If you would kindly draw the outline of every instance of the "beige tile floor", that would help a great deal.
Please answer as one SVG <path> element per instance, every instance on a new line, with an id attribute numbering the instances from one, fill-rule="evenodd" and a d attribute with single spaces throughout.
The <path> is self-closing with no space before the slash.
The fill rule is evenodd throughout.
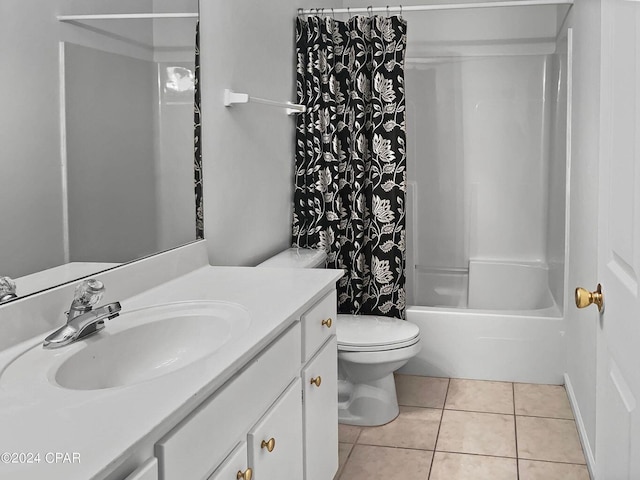
<path id="1" fill-rule="evenodd" d="M 555 386 L 395 375 L 401 414 L 391 423 L 378 427 L 339 426 L 339 449 L 340 465 L 335 480 L 590 480 L 573 416 L 564 387 Z"/>

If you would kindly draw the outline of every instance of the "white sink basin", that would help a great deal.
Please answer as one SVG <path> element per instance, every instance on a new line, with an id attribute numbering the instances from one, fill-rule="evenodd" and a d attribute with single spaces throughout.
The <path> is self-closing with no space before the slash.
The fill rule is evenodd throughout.
<path id="1" fill-rule="evenodd" d="M 202 301 L 198 302 L 181 302 L 128 311 L 124 309 L 120 316 L 106 323 L 106 328 L 97 334 L 65 347 L 48 351 L 39 346 L 26 352 L 11 363 L 2 374 L 1 383 L 11 382 L 11 377 L 19 374 L 28 375 L 29 370 L 44 362 L 49 356 L 48 375 L 49 381 L 62 387 L 75 390 L 97 390 L 132 385 L 159 377 L 177 371 L 213 354 L 223 347 L 240 339 L 250 324 L 248 312 L 240 305 L 223 302 Z"/>

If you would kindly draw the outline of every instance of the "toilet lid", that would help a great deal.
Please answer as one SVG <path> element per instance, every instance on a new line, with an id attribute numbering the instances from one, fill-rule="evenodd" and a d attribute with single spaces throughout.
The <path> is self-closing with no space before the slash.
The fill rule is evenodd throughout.
<path id="1" fill-rule="evenodd" d="M 419 333 L 418 326 L 410 322 L 391 317 L 368 315 L 352 315 L 338 314 L 337 319 L 337 336 L 338 346 L 346 347 L 351 350 L 363 348 L 368 350 L 374 348 L 381 350 L 392 348 L 398 348 L 414 344 L 418 341 Z"/>

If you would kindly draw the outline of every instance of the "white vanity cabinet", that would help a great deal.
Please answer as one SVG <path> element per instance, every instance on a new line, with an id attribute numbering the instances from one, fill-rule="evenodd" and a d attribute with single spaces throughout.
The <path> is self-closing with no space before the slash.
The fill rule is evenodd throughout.
<path id="1" fill-rule="evenodd" d="M 307 311 L 301 318 L 303 338 L 302 343 L 303 347 L 301 376 L 303 384 L 304 480 L 332 480 L 338 468 L 338 434 L 337 349 L 336 330 L 337 300 L 335 290 L 328 294 Z"/>
<path id="2" fill-rule="evenodd" d="M 336 294 L 334 289 L 300 316 L 300 320 L 267 347 L 232 378 L 156 444 L 155 452 L 158 462 L 159 480 L 303 480 L 332 480 L 338 468 L 337 407 L 337 346 L 335 334 Z"/>
<path id="3" fill-rule="evenodd" d="M 302 375 L 304 397 L 303 412 L 304 452 L 305 464 L 304 462 L 305 480 L 332 480 L 338 468 L 338 413 L 337 400 L 338 396 L 337 387 L 337 344 L 336 337 L 332 336 L 313 359 L 303 368 Z"/>
<path id="4" fill-rule="evenodd" d="M 271 407 L 294 379 L 299 377 L 298 367 L 301 335 L 299 324 L 295 324 L 255 358 L 168 434 L 156 444 L 155 451 L 159 466 L 160 480 L 200 480 L 208 478 L 218 467 L 238 443 L 246 440 L 248 432 Z M 296 424 L 302 432 L 301 418 L 296 417 L 287 420 Z M 256 480 L 259 474 L 254 471 Z"/>

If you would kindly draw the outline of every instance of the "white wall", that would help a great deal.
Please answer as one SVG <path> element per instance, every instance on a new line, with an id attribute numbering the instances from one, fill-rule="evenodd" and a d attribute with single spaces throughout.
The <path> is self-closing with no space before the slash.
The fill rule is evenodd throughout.
<path id="1" fill-rule="evenodd" d="M 0 117 L 0 245 L 0 274 L 17 277 L 64 263 L 64 248 L 60 159 L 58 83 L 58 40 L 57 21 L 53 18 L 57 5 L 53 2 L 25 2 L 21 0 L 7 0 L 0 2 L 0 60 L 3 72 L 0 76 L 0 103 L 2 110 Z"/>
<path id="2" fill-rule="evenodd" d="M 570 277 L 566 286 L 568 298 L 573 298 L 573 290 L 578 286 L 593 288 L 597 283 L 597 224 L 595 214 L 598 204 L 598 178 L 600 75 L 600 0 L 580 0 L 574 4 L 568 23 L 574 30 L 572 117 L 572 137 L 570 221 L 568 268 Z M 573 304 L 565 307 L 567 375 L 579 409 L 578 423 L 583 425 L 592 456 L 595 446 L 596 407 L 596 336 L 597 326 L 595 322 L 587 322 Z"/>
<path id="3" fill-rule="evenodd" d="M 492 54 L 498 48 L 504 53 L 520 54 L 525 49 L 531 53 L 551 53 L 555 47 L 555 36 L 564 11 L 552 6 L 545 7 L 498 8 L 419 12 L 404 11 L 403 16 L 408 22 L 407 32 L 413 43 L 408 49 L 408 57 L 434 54 L 440 56 Z M 344 7 L 385 7 L 390 4 L 389 0 L 343 0 Z M 396 6 L 400 3 L 404 6 L 429 4 L 458 3 L 483 3 L 483 0 L 440 0 L 436 1 L 414 0 L 390 3 Z M 391 14 L 399 14 L 395 9 Z"/>
<path id="4" fill-rule="evenodd" d="M 294 17 L 302 2 L 295 0 L 274 0 L 267 2 L 249 2 L 225 0 L 216 2 L 201 1 L 201 48 L 202 68 L 204 204 L 205 231 L 211 262 L 218 265 L 253 265 L 282 249 L 289 247 L 291 242 L 291 211 L 293 191 L 294 139 L 294 118 L 287 116 L 283 110 L 256 104 L 240 105 L 229 108 L 223 106 L 223 90 L 227 88 L 268 99 L 286 101 L 295 100 Z M 324 1 L 314 6 L 332 6 L 328 1 Z"/>

